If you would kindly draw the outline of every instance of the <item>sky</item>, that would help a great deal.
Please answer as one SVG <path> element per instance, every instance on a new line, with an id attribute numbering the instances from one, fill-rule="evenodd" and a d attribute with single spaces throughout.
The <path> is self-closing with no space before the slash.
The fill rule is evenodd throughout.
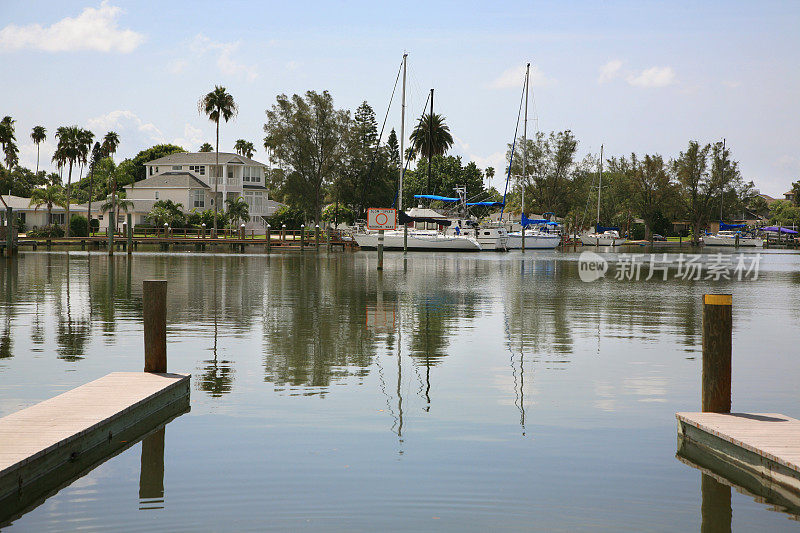
<path id="1" fill-rule="evenodd" d="M 451 153 L 497 169 L 496 186 L 501 184 L 507 144 L 513 140 L 525 67 L 529 61 L 533 68 L 529 132 L 571 130 L 579 141 L 579 156 L 598 152 L 603 143 L 606 156 L 652 153 L 674 158 L 692 139 L 704 143 L 725 139 L 746 180 L 753 180 L 761 192 L 780 197 L 800 175 L 800 2 L 593 1 L 549 2 L 337 2 L 71 1 L 3 0 L 0 6 L 1 114 L 15 117 L 22 165 L 35 168 L 36 150 L 29 133 L 35 124 L 47 127 L 48 139 L 41 147 L 41 168 L 50 168 L 56 127 L 75 124 L 91 129 L 98 137 L 113 129 L 122 138 L 117 158 L 128 157 L 156 143 L 170 142 L 195 151 L 204 142 L 214 142 L 214 125 L 197 112 L 197 100 L 216 85 L 224 85 L 239 104 L 239 116 L 221 127 L 220 150 L 232 151 L 236 139 L 252 140 L 264 162 L 263 125 L 277 94 L 329 90 L 337 107 L 353 110 L 366 99 L 382 123 L 404 51 L 408 53 L 408 118 L 418 117 L 430 89 L 435 89 L 434 111 L 444 115 L 456 142 Z M 389 112 L 386 132 L 401 125 L 397 96 Z"/>

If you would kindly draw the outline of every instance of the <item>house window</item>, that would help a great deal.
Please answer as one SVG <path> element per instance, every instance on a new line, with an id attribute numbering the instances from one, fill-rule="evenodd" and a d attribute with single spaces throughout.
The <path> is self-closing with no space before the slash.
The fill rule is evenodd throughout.
<path id="1" fill-rule="evenodd" d="M 149 168 L 149 175 L 153 176 L 153 168 L 151 165 Z"/>
<path id="2" fill-rule="evenodd" d="M 178 165 L 174 165 L 170 168 L 172 168 L 172 170 L 181 170 L 182 168 L 182 166 Z"/>
<path id="3" fill-rule="evenodd" d="M 260 174 L 260 168 L 253 166 L 244 166 L 243 169 L 243 182 L 255 182 L 257 183 L 261 181 Z"/>
<path id="4" fill-rule="evenodd" d="M 205 166 L 201 165 L 190 165 L 189 167 L 189 171 L 197 173 L 199 175 L 205 175 Z"/>
<path id="5" fill-rule="evenodd" d="M 203 190 L 197 189 L 193 189 L 195 190 L 191 190 L 191 203 L 194 208 L 205 208 L 205 194 Z"/>
<path id="6" fill-rule="evenodd" d="M 157 190 L 155 193 L 155 199 L 158 200 L 159 198 L 159 194 Z"/>

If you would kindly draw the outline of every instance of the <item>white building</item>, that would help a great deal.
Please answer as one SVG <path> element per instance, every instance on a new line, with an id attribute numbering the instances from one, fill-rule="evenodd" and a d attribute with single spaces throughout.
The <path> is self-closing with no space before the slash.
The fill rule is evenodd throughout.
<path id="1" fill-rule="evenodd" d="M 221 211 L 225 210 L 225 200 L 242 197 L 248 205 L 251 219 L 245 228 L 263 232 L 266 226 L 265 218 L 274 214 L 283 204 L 269 199 L 265 181 L 267 165 L 246 157 L 231 153 L 219 153 L 219 167 L 216 166 L 216 152 L 199 152 L 195 153 L 176 153 L 145 163 L 146 179 L 124 187 L 127 199 L 134 204 L 128 211 L 133 214 L 134 224 L 146 223 L 146 217 L 157 200 L 169 200 L 183 205 L 183 212 L 213 210 L 216 202 Z M 120 223 L 124 218 L 126 213 L 120 213 Z M 218 189 L 218 197 L 214 196 L 215 185 Z M 108 222 L 101 222 L 101 226 L 106 226 Z"/>

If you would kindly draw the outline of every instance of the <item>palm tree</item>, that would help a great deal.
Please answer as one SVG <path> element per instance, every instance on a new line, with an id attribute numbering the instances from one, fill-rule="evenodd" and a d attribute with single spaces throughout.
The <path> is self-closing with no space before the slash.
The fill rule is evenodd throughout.
<path id="1" fill-rule="evenodd" d="M 8 173 L 9 185 L 9 192 L 10 190 L 11 177 L 10 172 L 12 168 L 18 161 L 17 155 L 18 149 L 14 143 L 15 139 L 14 125 L 15 121 L 11 116 L 5 116 L 0 123 L 0 146 L 3 151 Z M 8 207 L 1 194 L 0 200 L 6 208 Z"/>
<path id="2" fill-rule="evenodd" d="M 429 157 L 439 155 L 444 155 L 454 143 L 453 137 L 450 133 L 449 127 L 445 124 L 444 119 L 441 115 L 435 113 L 432 115 L 429 113 L 422 117 L 410 135 L 410 139 L 414 154 L 420 154 L 425 157 Z"/>
<path id="3" fill-rule="evenodd" d="M 216 124 L 216 162 L 215 171 L 216 177 L 215 181 L 214 218 L 213 230 L 215 237 L 217 231 L 218 195 L 218 186 L 221 172 L 219 165 L 219 122 L 221 117 L 226 123 L 238 113 L 238 107 L 233 98 L 223 86 L 215 86 L 214 90 L 208 93 L 199 100 L 198 105 L 198 112 L 205 115 Z"/>
<path id="4" fill-rule="evenodd" d="M 199 149 L 199 152 L 211 152 L 215 149 L 214 148 L 210 143 L 207 142 L 203 143 Z"/>
<path id="5" fill-rule="evenodd" d="M 250 220 L 249 207 L 242 197 L 230 198 L 226 200 L 228 219 L 235 222 L 235 227 L 238 228 L 239 222 L 242 221 L 246 222 Z"/>
<path id="6" fill-rule="evenodd" d="M 113 160 L 113 156 L 120 143 L 118 134 L 110 130 L 104 137 L 101 149 Z M 112 205 L 112 213 L 114 213 L 114 233 L 116 233 L 118 228 L 118 213 L 114 206 Z M 112 193 L 113 193 L 117 191 L 116 180 L 116 172 L 113 172 L 112 177 Z M 112 202 L 113 203 L 117 195 L 112 194 Z"/>
<path id="7" fill-rule="evenodd" d="M 63 187 L 54 183 L 52 183 L 43 188 L 38 188 L 32 191 L 29 205 L 34 206 L 36 211 L 42 205 L 46 205 L 47 209 L 47 224 L 49 225 L 52 221 L 52 209 L 54 205 L 64 207 L 66 203 L 66 199 Z"/>
<path id="8" fill-rule="evenodd" d="M 35 126 L 32 131 L 31 136 L 32 141 L 36 144 L 37 148 L 37 154 L 36 175 L 38 175 L 39 169 L 40 143 L 46 140 L 46 129 L 42 126 Z"/>
<path id="9" fill-rule="evenodd" d="M 92 226 L 91 228 L 92 212 L 93 186 L 93 181 L 94 173 L 99 162 L 105 155 L 102 147 L 99 142 L 95 142 L 92 150 L 92 154 L 90 163 L 89 190 L 89 197 L 88 202 L 87 217 L 89 225 L 89 233 L 91 236 Z"/>
<path id="10" fill-rule="evenodd" d="M 119 211 L 123 211 L 127 213 L 129 209 L 133 207 L 133 203 L 131 200 L 127 200 L 122 193 L 118 193 L 114 191 L 106 197 L 105 201 L 100 208 L 102 213 L 110 212 L 110 216 L 112 216 L 117 220 Z"/>
<path id="11" fill-rule="evenodd" d="M 70 217 L 71 175 L 75 163 L 81 160 L 83 149 L 82 147 L 84 139 L 81 130 L 78 126 L 63 126 L 58 128 L 55 135 L 58 140 L 57 150 L 53 157 L 53 161 L 57 162 L 62 166 L 67 163 L 69 164 L 68 179 L 66 190 L 66 221 L 65 236 L 70 237 L 70 227 L 69 223 Z"/>
<path id="12" fill-rule="evenodd" d="M 254 153 L 256 150 L 253 143 L 247 141 L 243 139 L 238 139 L 235 144 L 235 151 L 240 155 L 244 156 L 248 158 L 252 158 Z"/>
<path id="13" fill-rule="evenodd" d="M 88 162 L 92 147 L 92 143 L 95 135 L 89 130 L 81 128 L 79 131 L 80 147 L 80 153 L 79 162 L 80 164 L 79 183 L 82 179 L 82 174 L 85 166 Z"/>

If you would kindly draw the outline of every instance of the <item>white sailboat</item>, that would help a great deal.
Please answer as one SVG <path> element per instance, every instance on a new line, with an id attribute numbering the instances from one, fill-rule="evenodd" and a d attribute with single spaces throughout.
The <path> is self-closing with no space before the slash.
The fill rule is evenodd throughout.
<path id="1" fill-rule="evenodd" d="M 620 236 L 618 230 L 610 229 L 600 232 L 600 205 L 602 181 L 603 159 L 603 146 L 601 145 L 597 206 L 597 215 L 596 224 L 594 231 L 585 233 L 581 235 L 581 241 L 583 245 L 592 246 L 618 246 L 627 242 L 626 238 Z"/>
<path id="2" fill-rule="evenodd" d="M 726 230 L 721 230 L 715 234 L 703 236 L 701 240 L 706 246 L 729 246 L 752 247 L 763 247 L 764 242 L 763 239 L 738 231 Z"/>
<path id="3" fill-rule="evenodd" d="M 439 251 L 480 251 L 482 246 L 474 236 L 459 234 L 448 234 L 437 229 L 427 229 L 409 228 L 405 223 L 401 229 L 384 232 L 384 250 Z M 400 135 L 400 174 L 398 200 L 398 213 L 403 213 L 403 187 L 405 168 L 405 152 L 404 148 L 405 134 L 404 128 L 407 58 L 408 54 L 404 54 L 402 66 L 403 77 L 401 122 Z M 378 232 L 366 230 L 354 233 L 353 238 L 362 249 L 377 249 Z M 430 112 L 433 116 L 433 88 L 431 94 L 431 107 Z"/>

